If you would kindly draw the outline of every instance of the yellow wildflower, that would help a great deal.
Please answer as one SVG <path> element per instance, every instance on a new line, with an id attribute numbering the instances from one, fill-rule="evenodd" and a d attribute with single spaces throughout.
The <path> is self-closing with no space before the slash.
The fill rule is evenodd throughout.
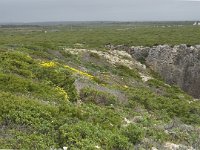
<path id="1" fill-rule="evenodd" d="M 65 100 L 68 100 L 68 95 L 66 91 L 62 88 L 58 86 L 57 85 L 56 89 L 60 95 L 64 95 Z"/>
<path id="2" fill-rule="evenodd" d="M 41 66 L 49 68 L 47 67 L 55 67 L 56 65 L 56 63 L 54 62 L 44 62 L 40 63 Z"/>
<path id="3" fill-rule="evenodd" d="M 93 78 L 95 77 L 85 72 L 78 70 L 67 65 L 64 66 L 64 67 L 71 70 L 72 71 L 79 74 L 87 77 L 92 79 Z"/>
<path id="4" fill-rule="evenodd" d="M 124 85 L 124 88 L 128 88 L 128 86 L 126 85 Z"/>

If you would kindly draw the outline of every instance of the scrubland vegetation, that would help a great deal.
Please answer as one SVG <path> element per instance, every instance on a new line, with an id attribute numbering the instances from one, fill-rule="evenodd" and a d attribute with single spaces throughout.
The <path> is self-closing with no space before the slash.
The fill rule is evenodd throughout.
<path id="1" fill-rule="evenodd" d="M 158 44 L 171 44 L 171 45 L 184 43 L 190 45 L 199 44 L 200 28 L 191 26 L 174 27 L 132 26 L 94 27 L 76 26 L 72 28 L 69 26 L 59 26 L 55 27 L 30 27 L 0 28 L 0 138 L 0 148 L 9 149 L 44 149 L 68 147 L 68 149 L 92 149 L 122 150 L 135 149 L 150 149 L 154 147 L 158 149 L 165 149 L 166 142 L 182 145 L 199 149 L 200 141 L 200 101 L 194 99 L 175 86 L 171 86 L 165 83 L 158 75 L 148 68 L 144 72 L 153 78 L 144 82 L 140 76 L 140 70 L 136 67 L 129 68 L 122 60 L 122 64 L 112 64 L 104 57 L 95 52 L 84 52 L 73 53 L 73 48 L 80 49 L 96 49 L 110 55 L 109 50 L 104 47 L 108 43 L 115 45 L 123 44 L 131 46 L 136 45 L 152 46 Z M 130 57 L 123 60 L 133 61 Z"/>

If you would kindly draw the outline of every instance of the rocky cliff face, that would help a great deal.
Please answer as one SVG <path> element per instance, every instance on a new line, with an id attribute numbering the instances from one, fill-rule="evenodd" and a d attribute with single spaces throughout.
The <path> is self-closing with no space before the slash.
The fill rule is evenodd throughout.
<path id="1" fill-rule="evenodd" d="M 129 53 L 131 53 L 134 58 L 138 60 L 143 61 L 152 69 L 160 74 L 168 84 L 175 84 L 181 87 L 182 89 L 195 98 L 200 98 L 200 46 L 191 46 L 189 47 L 185 45 L 180 45 L 172 47 L 171 47 L 167 45 L 160 45 L 151 48 L 149 47 L 132 47 L 128 49 Z"/>

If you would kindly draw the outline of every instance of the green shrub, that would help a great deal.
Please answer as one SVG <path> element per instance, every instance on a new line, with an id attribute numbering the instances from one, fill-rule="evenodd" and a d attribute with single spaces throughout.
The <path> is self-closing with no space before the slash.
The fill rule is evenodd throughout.
<path id="1" fill-rule="evenodd" d="M 43 84 L 39 84 L 39 82 L 47 83 L 54 84 L 51 86 L 58 87 L 59 87 L 63 89 L 68 93 L 69 99 L 69 100 L 74 101 L 78 100 L 77 99 L 77 93 L 74 84 L 75 79 L 73 78 L 71 73 L 65 69 L 60 66 L 46 68 L 42 66 L 28 55 L 21 52 L 14 52 L 10 51 L 12 52 L 6 52 L 0 53 L 0 62 L 1 66 L 0 67 L 3 72 L 11 74 L 11 73 L 15 74 L 24 78 L 30 78 L 37 81 L 39 80 L 40 81 L 35 83 L 28 80 L 16 77 L 9 75 L 7 76 L 10 76 L 10 80 L 6 81 L 5 81 L 4 85 L 8 86 L 14 90 L 19 90 L 19 92 L 23 92 L 18 89 L 23 88 L 24 93 L 27 89 L 27 92 L 40 91 L 41 91 L 43 95 L 50 96 L 51 90 L 50 90 L 45 89 L 43 93 L 42 90 L 38 90 L 48 86 Z M 19 85 L 14 85 L 14 84 L 18 84 Z"/>
<path id="2" fill-rule="evenodd" d="M 50 129 L 52 126 L 51 121 L 52 123 L 53 117 L 57 111 L 56 107 L 51 106 L 33 99 L 27 98 L 23 96 L 17 96 L 10 93 L 5 92 L 1 92 L 0 95 L 0 101 L 1 103 L 0 108 L 4 124 L 5 123 L 9 123 L 10 121 L 17 124 L 21 125 L 25 124 L 36 128 L 42 132 L 44 132 L 47 130 L 45 129 Z"/>
<path id="3" fill-rule="evenodd" d="M 168 97 L 160 96 L 156 94 L 145 88 L 131 88 L 130 90 L 129 88 L 130 99 L 128 100 L 132 101 L 136 101 L 141 104 L 149 111 L 155 112 L 157 116 L 163 115 L 163 119 L 167 116 L 171 118 L 176 117 L 182 118 L 180 119 L 186 123 L 195 123 L 199 124 L 200 123 L 199 114 L 199 109 L 196 109 L 196 111 L 191 111 L 192 107 L 193 108 L 195 107 L 191 105 L 187 99 L 179 99 L 172 97 Z M 192 119 L 187 119 L 189 118 L 194 118 Z"/>
<path id="4" fill-rule="evenodd" d="M 110 137 L 111 138 L 110 141 L 108 141 L 109 146 L 108 149 L 119 150 L 129 150 L 132 145 L 128 142 L 128 138 L 127 138 L 124 136 L 117 134 L 115 134 Z"/>
<path id="5" fill-rule="evenodd" d="M 12 73 L 17 74 L 24 77 L 30 78 L 34 76 L 32 72 L 31 73 L 31 69 L 35 64 L 35 63 L 29 55 L 20 52 L 14 51 L 15 52 L 11 51 L 12 52 L 1 52 L 0 55 L 0 67 L 2 71 L 2 72 L 7 73 Z"/>
<path id="6" fill-rule="evenodd" d="M 82 90 L 81 88 L 80 95 L 80 99 L 84 102 L 91 102 L 97 104 L 104 105 L 109 106 L 107 105 L 115 104 L 117 100 L 116 100 L 115 96 L 114 96 L 109 93 L 101 91 L 96 90 L 89 88 L 83 88 Z"/>
<path id="7" fill-rule="evenodd" d="M 96 59 L 100 59 L 100 57 L 97 53 L 91 52 L 90 51 L 89 56 Z"/>
<path id="8" fill-rule="evenodd" d="M 151 79 L 147 81 L 147 83 L 149 86 L 153 86 L 157 88 L 163 87 L 167 88 L 170 86 L 168 86 L 162 81 L 155 79 Z"/>
<path id="9" fill-rule="evenodd" d="M 170 135 L 164 132 L 163 131 L 163 130 L 158 128 L 152 127 L 148 127 L 150 128 L 146 128 L 145 131 L 145 137 L 152 139 L 156 141 L 162 142 L 167 141 L 168 141 L 170 136 L 168 136 Z"/>
<path id="10" fill-rule="evenodd" d="M 141 79 L 141 78 L 137 70 L 135 69 L 130 69 L 129 67 L 122 65 L 118 65 L 117 64 L 116 69 L 114 72 L 115 74 L 126 77 L 132 77 L 136 79 Z"/>
<path id="11" fill-rule="evenodd" d="M 69 62 L 73 62 L 77 64 L 81 64 L 80 57 L 79 55 L 71 54 L 70 52 L 62 50 L 59 51 L 65 59 L 65 61 Z"/>
<path id="12" fill-rule="evenodd" d="M 59 138 L 60 144 L 60 146 L 65 146 L 65 145 L 69 147 L 70 148 L 76 148 L 81 149 L 85 147 L 86 145 L 87 147 L 89 146 L 87 141 L 88 141 L 89 139 L 90 143 L 94 144 L 95 142 L 93 141 L 97 140 L 97 135 L 100 134 L 96 128 L 90 124 L 85 122 L 78 122 L 74 124 L 66 124 L 60 127 L 59 129 L 60 135 L 60 140 Z"/>
<path id="13" fill-rule="evenodd" d="M 60 134 L 60 146 L 61 146 L 65 145 L 71 149 L 95 149 L 95 146 L 98 146 L 103 149 L 113 149 L 124 150 L 129 148 L 130 147 L 130 143 L 129 145 L 127 138 L 119 134 L 110 132 L 109 130 L 102 130 L 102 128 L 97 126 L 93 126 L 92 124 L 85 122 L 81 121 L 74 124 L 66 124 L 62 126 L 59 128 Z"/>
<path id="14" fill-rule="evenodd" d="M 18 131 L 15 129 L 11 129 L 5 133 L 10 137 L 8 138 L 4 138 L 0 137 L 0 148 L 9 149 L 27 149 L 31 150 L 40 149 L 48 149 L 51 147 L 56 147 L 56 144 L 53 138 L 49 135 L 37 133 L 27 133 L 22 131 Z"/>
<path id="15" fill-rule="evenodd" d="M 124 135 L 125 136 L 130 140 L 128 141 L 132 143 L 135 144 L 141 141 L 144 137 L 144 130 L 141 128 L 133 124 L 131 124 L 129 125 L 122 130 L 122 132 Z"/>
<path id="16" fill-rule="evenodd" d="M 65 90 L 68 94 L 69 98 L 69 100 L 73 102 L 77 100 L 77 92 L 74 83 L 75 82 L 75 78 L 72 77 L 72 74 L 66 69 L 58 66 L 56 67 L 39 67 L 34 69 L 33 71 L 36 76 L 38 80 L 43 80 L 51 83 L 56 86 L 60 87 Z"/>
<path id="17" fill-rule="evenodd" d="M 64 90 L 60 88 L 45 82 L 34 82 L 31 80 L 14 75 L 10 74 L 0 74 L 0 90 L 14 93 L 19 94 L 25 95 L 31 98 L 31 97 L 40 99 L 41 101 L 45 101 L 49 102 L 53 104 L 62 104 L 67 102 L 68 100 L 68 95 Z"/>

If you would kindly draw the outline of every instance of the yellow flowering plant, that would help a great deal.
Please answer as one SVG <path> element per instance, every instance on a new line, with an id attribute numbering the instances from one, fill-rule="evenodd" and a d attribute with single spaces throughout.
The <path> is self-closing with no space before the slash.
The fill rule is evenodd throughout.
<path id="1" fill-rule="evenodd" d="M 85 72 L 78 70 L 67 65 L 64 65 L 64 67 L 71 70 L 72 71 L 81 75 L 89 78 L 92 79 L 95 77 Z"/>
<path id="2" fill-rule="evenodd" d="M 64 68 L 66 68 L 74 72 L 75 73 L 76 73 L 89 78 L 92 79 L 95 77 L 87 73 L 74 68 L 67 65 L 64 65 Z M 41 62 L 40 64 L 42 67 L 49 68 L 57 66 L 57 63 L 51 61 L 49 62 Z"/>
<path id="3" fill-rule="evenodd" d="M 43 62 L 41 63 L 40 64 L 40 65 L 47 68 L 51 67 L 55 67 L 56 65 L 56 63 L 54 62 Z"/>
<path id="4" fill-rule="evenodd" d="M 56 90 L 57 90 L 59 94 L 63 95 L 65 100 L 68 100 L 68 95 L 66 91 L 62 88 L 58 86 L 57 85 Z"/>

